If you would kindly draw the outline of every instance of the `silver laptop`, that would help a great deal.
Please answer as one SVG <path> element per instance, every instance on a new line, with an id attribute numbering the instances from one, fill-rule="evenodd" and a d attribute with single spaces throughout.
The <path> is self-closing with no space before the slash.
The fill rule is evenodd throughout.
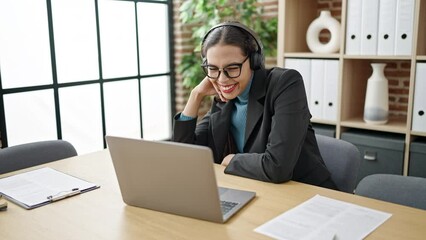
<path id="1" fill-rule="evenodd" d="M 160 141 L 151 141 L 110 136 L 106 136 L 106 139 L 117 177 L 124 202 L 129 205 L 210 221 L 224 223 L 254 197 L 256 192 L 218 187 L 215 176 L 212 151 L 207 147 L 180 143 Z"/>

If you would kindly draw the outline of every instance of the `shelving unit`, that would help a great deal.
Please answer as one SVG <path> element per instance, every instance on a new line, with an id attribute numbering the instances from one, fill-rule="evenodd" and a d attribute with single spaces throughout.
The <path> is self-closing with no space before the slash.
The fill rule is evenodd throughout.
<path id="1" fill-rule="evenodd" d="M 342 133 L 352 129 L 368 130 L 372 132 L 400 134 L 405 140 L 404 152 L 403 175 L 408 175 L 409 163 L 410 143 L 417 139 L 426 139 L 426 132 L 417 132 L 411 130 L 414 95 L 416 63 L 426 61 L 426 0 L 415 0 L 413 35 L 413 54 L 405 56 L 352 55 L 345 55 L 346 16 L 348 0 L 342 0 L 340 13 L 336 8 L 330 9 L 332 13 L 341 23 L 340 42 L 340 49 L 338 53 L 324 54 L 315 54 L 310 51 L 306 42 L 306 32 L 311 22 L 319 16 L 320 10 L 324 10 L 324 1 L 314 0 L 279 0 L 278 19 L 278 45 L 277 64 L 281 67 L 285 66 L 285 58 L 317 59 L 335 59 L 339 60 L 338 106 L 337 121 L 333 122 L 317 119 L 312 119 L 313 124 L 323 124 L 327 126 L 334 126 L 336 138 L 341 138 Z M 375 62 L 394 64 L 404 64 L 409 72 L 408 100 L 407 107 L 403 114 L 391 115 L 387 124 L 381 125 L 374 125 L 368 124 L 363 121 L 364 104 L 367 81 L 372 72 L 370 64 Z"/>

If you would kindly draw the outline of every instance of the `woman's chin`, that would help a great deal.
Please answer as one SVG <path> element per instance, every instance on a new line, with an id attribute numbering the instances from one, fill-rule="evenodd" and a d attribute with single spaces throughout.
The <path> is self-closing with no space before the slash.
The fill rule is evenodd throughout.
<path id="1" fill-rule="evenodd" d="M 239 95 L 235 94 L 230 94 L 222 93 L 222 95 L 225 99 L 230 100 L 236 99 L 235 98 Z"/>
<path id="2" fill-rule="evenodd" d="M 239 94 L 238 88 L 236 88 L 231 92 L 225 92 L 223 91 L 221 92 L 223 97 L 229 100 L 235 99 Z"/>

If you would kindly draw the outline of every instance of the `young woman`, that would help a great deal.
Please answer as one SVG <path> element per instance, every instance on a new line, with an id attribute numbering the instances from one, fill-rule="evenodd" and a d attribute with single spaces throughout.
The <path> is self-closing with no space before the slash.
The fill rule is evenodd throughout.
<path id="1" fill-rule="evenodd" d="M 292 180 L 329 188 L 337 189 L 321 157 L 310 121 L 311 116 L 309 111 L 302 77 L 297 71 L 280 68 L 264 69 L 263 47 L 255 32 L 238 22 L 226 22 L 211 28 L 202 41 L 202 54 L 203 60 L 202 67 L 206 75 L 202 82 L 191 91 L 188 101 L 183 111 L 175 115 L 173 141 L 209 146 L 213 152 L 215 162 L 226 166 L 225 173 L 232 174 L 269 182 L 280 183 Z M 216 95 L 209 111 L 197 125 L 198 111 L 203 97 Z"/>

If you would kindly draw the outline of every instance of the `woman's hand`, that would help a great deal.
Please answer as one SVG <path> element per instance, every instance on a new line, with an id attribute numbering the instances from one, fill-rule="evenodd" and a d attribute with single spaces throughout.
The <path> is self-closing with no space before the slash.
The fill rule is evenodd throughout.
<path id="1" fill-rule="evenodd" d="M 228 166 L 230 162 L 235 155 L 236 154 L 230 154 L 226 156 L 223 160 L 221 164 L 221 165 L 226 166 Z"/>
<path id="2" fill-rule="evenodd" d="M 225 102 L 228 101 L 221 94 L 219 89 L 216 83 L 216 81 L 212 80 L 207 77 L 205 77 L 191 92 L 186 105 L 183 111 L 182 112 L 183 115 L 191 117 L 197 117 L 198 111 L 202 101 L 205 96 L 210 96 L 214 95 L 219 94 L 220 99 Z"/>
<path id="3" fill-rule="evenodd" d="M 207 76 L 192 90 L 203 96 L 209 96 L 214 95 L 217 93 L 215 88 L 209 78 Z"/>
<path id="4" fill-rule="evenodd" d="M 227 99 L 223 97 L 216 82 L 218 82 L 216 80 L 212 79 L 211 79 L 206 76 L 194 89 L 193 91 L 195 91 L 199 94 L 203 96 L 207 96 L 218 95 L 221 100 L 221 101 L 225 102 L 229 101 Z"/>

